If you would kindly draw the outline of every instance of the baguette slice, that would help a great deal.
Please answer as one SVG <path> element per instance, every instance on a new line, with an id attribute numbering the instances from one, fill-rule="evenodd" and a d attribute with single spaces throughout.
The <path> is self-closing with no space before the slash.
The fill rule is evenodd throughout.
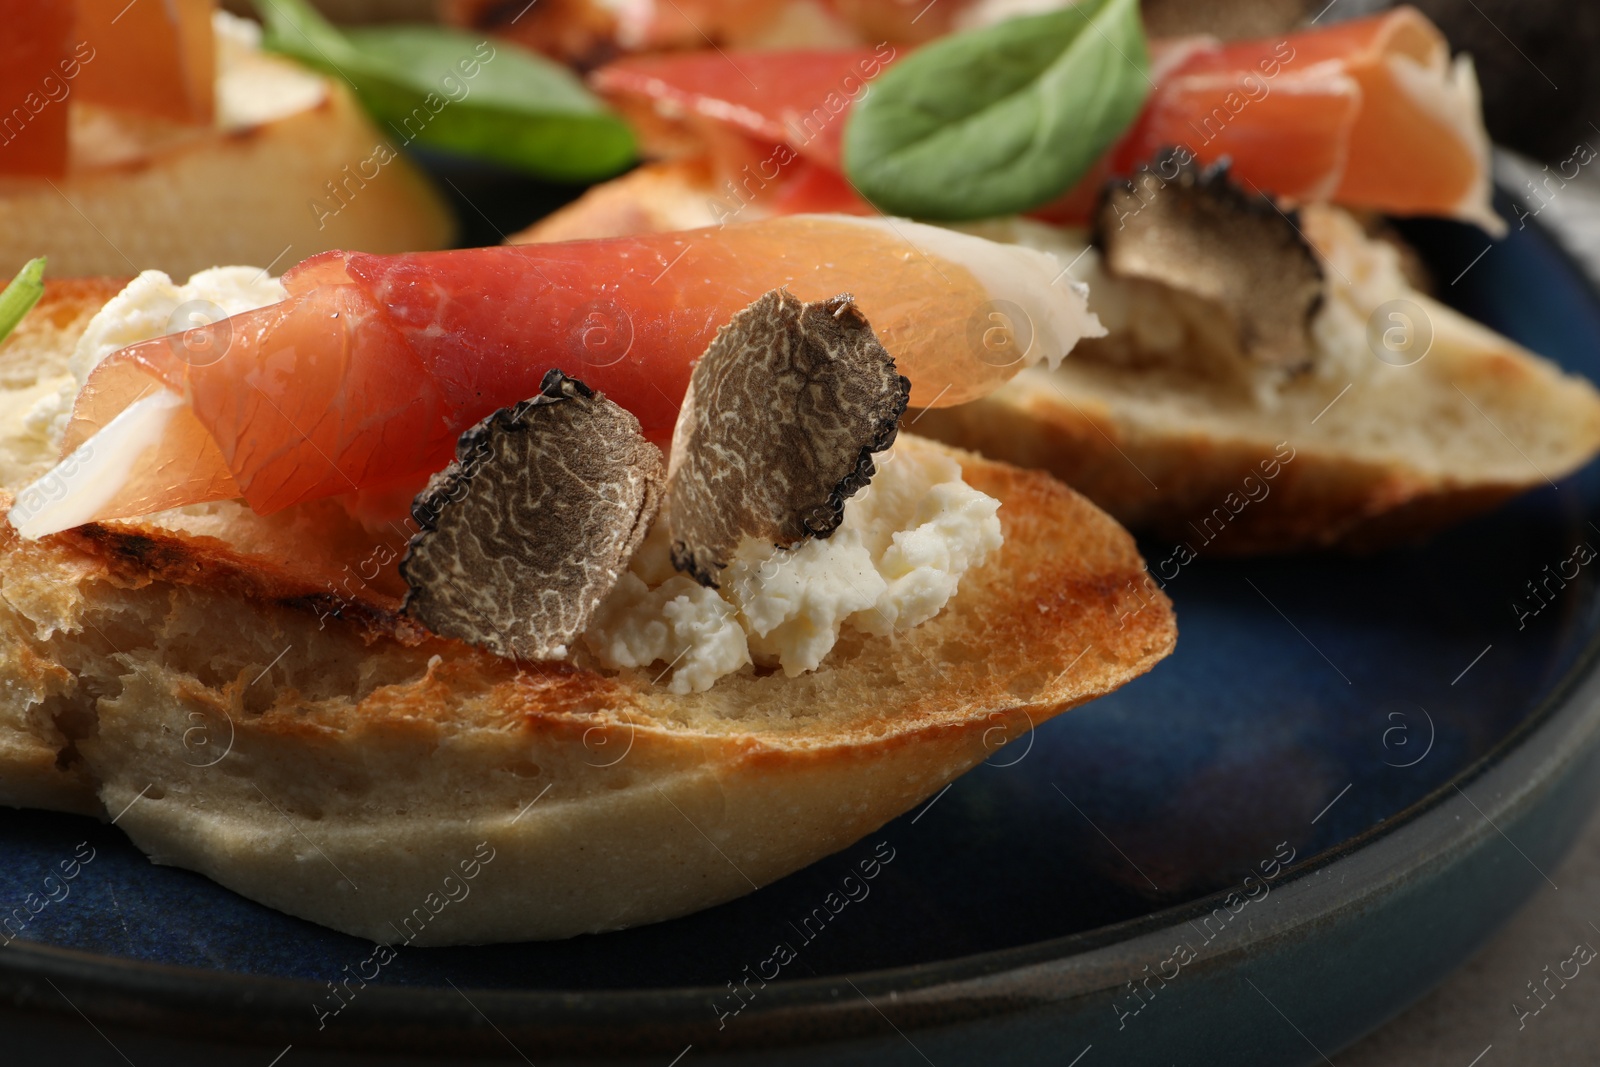
<path id="1" fill-rule="evenodd" d="M 450 242 L 455 226 L 448 208 L 427 181 L 373 124 L 341 83 L 315 75 L 279 57 L 243 48 L 230 48 L 221 98 L 239 103 L 233 127 L 197 129 L 118 116 L 83 105 L 74 113 L 73 160 L 68 175 L 58 180 L 0 178 L 0 273 L 9 278 L 25 261 L 45 253 L 53 276 L 122 275 L 155 268 L 180 279 L 217 264 L 291 264 L 323 250 L 346 248 L 381 253 L 442 248 Z M 245 121 L 258 102 L 270 112 L 277 95 L 317 101 L 291 114 L 258 122 Z"/>
<path id="2" fill-rule="evenodd" d="M 1337 350 L 1322 352 L 1322 368 L 1289 382 L 1266 404 L 1249 384 L 1180 360 L 1144 358 L 1108 318 L 1113 336 L 1081 343 L 1057 370 L 1028 369 L 981 402 L 917 414 L 917 432 L 1017 465 L 1050 471 L 1134 529 L 1177 540 L 1198 554 L 1245 555 L 1323 548 L 1366 551 L 1421 538 L 1528 490 L 1554 482 L 1585 464 L 1600 450 L 1600 393 L 1590 384 L 1418 291 L 1407 281 L 1394 246 L 1366 235 L 1352 217 L 1335 207 L 1304 208 L 1301 225 L 1327 261 L 1332 292 L 1354 327 L 1337 335 Z M 729 207 L 699 162 L 677 161 L 647 166 L 600 187 L 510 240 L 517 242 L 611 235 L 635 228 L 711 225 Z M 1410 366 L 1377 358 L 1364 331 L 1368 319 L 1387 301 L 1404 301 L 1415 326 L 1432 331 L 1431 349 Z M 1004 224 L 984 236 L 1007 240 Z M 757 202 L 741 210 L 751 216 L 762 210 Z"/>
<path id="3" fill-rule="evenodd" d="M 1299 223 L 1324 261 L 1328 295 L 1339 329 L 1319 329 L 1317 367 L 1262 395 L 1259 386 L 1181 361 L 1146 359 L 1137 334 L 1118 331 L 1081 347 L 1053 373 L 1022 372 L 998 392 L 967 408 L 928 412 L 918 427 L 927 434 L 1011 463 L 1049 470 L 1133 527 L 1173 539 L 1196 553 L 1243 555 L 1321 548 L 1368 551 L 1419 539 L 1531 489 L 1551 484 L 1589 462 L 1600 448 L 1600 394 L 1594 386 L 1419 291 L 1407 280 L 1393 244 L 1370 237 L 1351 215 L 1335 207 L 1307 206 Z M 1409 336 L 1427 347 L 1392 352 L 1383 338 Z"/>
<path id="4" fill-rule="evenodd" d="M 1177 637 L 1170 605 L 1149 580 L 1131 537 L 1103 512 L 1047 476 L 955 452 L 970 484 L 1000 499 L 1005 546 L 963 579 L 958 595 L 936 619 L 888 640 L 847 634 L 820 670 L 794 679 L 748 668 L 696 696 L 671 696 L 644 671 L 604 676 L 564 664 L 516 664 L 406 626 L 390 588 L 329 582 L 348 565 L 359 572 L 385 534 L 365 534 L 335 508 L 256 518 L 230 502 L 28 542 L 0 528 L 0 684 L 13 696 L 0 711 L 0 802 L 122 814 L 117 822 L 155 861 L 195 869 L 253 899 L 340 930 L 384 942 L 434 945 L 561 937 L 667 919 L 734 898 L 854 842 L 1048 717 L 1125 684 L 1169 653 Z M 53 385 L 76 329 L 117 283 L 56 284 L 0 353 L 8 416 Z M 7 416 L 0 444 L 0 483 L 9 493 L 49 463 L 49 452 Z M 897 449 L 944 449 L 904 433 Z"/>
<path id="5" fill-rule="evenodd" d="M 1426 306 L 1438 332 L 1428 368 L 1392 368 L 1354 384 L 1341 399 L 1339 387 L 1301 390 L 1275 411 L 1263 412 L 1234 395 L 1179 376 L 1143 379 L 1079 361 L 1047 376 L 1026 371 L 988 398 L 960 408 L 927 412 L 918 426 L 931 436 L 1060 477 L 1128 524 L 1206 555 L 1254 555 L 1323 548 L 1365 552 L 1419 540 L 1572 472 L 1600 449 L 1600 402 L 1592 388 L 1470 320 L 1430 300 Z"/>

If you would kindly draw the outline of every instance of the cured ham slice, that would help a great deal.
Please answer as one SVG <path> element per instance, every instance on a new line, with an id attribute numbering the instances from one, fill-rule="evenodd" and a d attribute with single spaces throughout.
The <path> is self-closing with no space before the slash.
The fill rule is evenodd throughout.
<path id="1" fill-rule="evenodd" d="M 322 497 L 416 485 L 449 462 L 459 434 L 489 413 L 537 394 L 546 371 L 559 368 L 630 410 L 657 444 L 668 444 L 693 363 L 732 315 L 766 291 L 784 286 L 806 302 L 850 292 L 912 386 L 912 404 L 941 407 L 986 395 L 1031 362 L 1059 360 L 1081 337 L 1102 331 L 1054 256 L 902 220 L 801 215 L 703 230 L 589 241 L 387 256 L 338 252 L 313 257 L 284 275 L 289 297 L 278 304 L 115 352 L 96 367 L 77 398 L 61 465 L 20 495 L 12 520 L 29 537 L 99 519 L 134 516 L 190 503 L 241 496 L 261 514 Z"/>

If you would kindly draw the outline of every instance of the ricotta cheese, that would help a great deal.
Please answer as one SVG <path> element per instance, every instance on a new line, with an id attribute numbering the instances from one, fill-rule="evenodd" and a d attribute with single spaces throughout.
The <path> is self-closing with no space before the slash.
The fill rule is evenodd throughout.
<path id="1" fill-rule="evenodd" d="M 1369 347 L 1367 335 L 1369 319 L 1380 306 L 1415 289 L 1405 275 L 1399 250 L 1393 243 L 1368 237 L 1359 222 L 1346 211 L 1326 205 L 1304 205 L 1300 214 L 1305 233 L 1333 268 L 1327 298 L 1311 326 L 1319 357 L 1320 376 L 1337 382 L 1369 377 L 1380 364 Z M 1384 322 L 1383 327 L 1400 324 Z"/>
<path id="2" fill-rule="evenodd" d="M 957 461 L 941 452 L 907 443 L 879 458 L 879 470 L 868 487 L 847 502 L 841 526 L 827 539 L 809 539 L 789 550 L 745 540 L 714 590 L 672 570 L 664 525 L 658 523 L 594 618 L 582 641 L 601 666 L 614 669 L 661 666 L 658 678 L 671 670 L 670 690 L 679 694 L 705 691 L 719 678 L 750 664 L 780 668 L 790 677 L 818 669 L 847 627 L 878 637 L 904 632 L 936 616 L 956 593 L 962 577 L 1003 543 L 997 500 L 965 484 Z"/>
<path id="3" fill-rule="evenodd" d="M 1242 368 L 1257 405 L 1268 412 L 1277 407 L 1282 390 L 1295 384 L 1275 369 L 1248 364 L 1216 316 L 1190 314 L 1160 286 L 1132 284 L 1105 271 L 1098 251 L 1081 228 L 1055 226 L 1022 218 L 1005 218 L 964 225 L 961 230 L 1001 243 L 1015 244 L 1047 252 L 1068 264 L 1071 278 L 1089 287 L 1089 307 L 1112 337 L 1124 340 L 1133 352 L 1189 363 L 1212 354 L 1216 361 Z M 1366 321 L 1373 310 L 1395 293 L 1409 290 L 1395 247 L 1385 242 L 1367 238 L 1354 218 L 1344 211 L 1324 205 L 1305 205 L 1300 212 L 1305 234 L 1331 269 L 1327 272 L 1326 297 L 1310 323 L 1315 357 L 1311 373 L 1318 381 L 1346 381 L 1369 374 L 1374 363 L 1367 348 Z"/>
<path id="4" fill-rule="evenodd" d="M 41 398 L 24 417 L 25 432 L 58 447 L 70 417 L 74 400 L 95 367 L 107 356 L 123 347 L 202 325 L 282 301 L 288 294 L 280 282 L 257 267 L 234 266 L 213 268 L 197 273 L 180 286 L 162 271 L 144 271 L 102 307 L 90 322 L 68 361 L 69 374 L 58 381 L 56 391 Z"/>

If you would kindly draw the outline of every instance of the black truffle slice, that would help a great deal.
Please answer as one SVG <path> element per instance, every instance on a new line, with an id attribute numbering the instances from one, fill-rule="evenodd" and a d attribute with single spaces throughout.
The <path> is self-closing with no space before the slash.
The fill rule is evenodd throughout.
<path id="1" fill-rule="evenodd" d="M 1113 276 L 1156 282 L 1210 303 L 1236 336 L 1238 350 L 1253 363 L 1290 371 L 1309 368 L 1313 353 L 1309 325 L 1323 299 L 1324 277 L 1318 255 L 1299 233 L 1296 221 L 1260 194 L 1247 194 L 1229 179 L 1226 161 L 1201 170 L 1187 153 L 1166 149 L 1132 179 L 1111 181 L 1104 189 L 1094 219 L 1094 243 L 1102 250 L 1105 269 Z"/>
<path id="2" fill-rule="evenodd" d="M 634 415 L 557 370 L 545 375 L 540 395 L 496 412 L 460 435 L 456 460 L 435 476 L 413 503 L 413 516 L 420 527 L 399 567 L 409 587 L 403 610 L 436 633 L 482 646 L 500 655 L 537 660 L 559 658 L 582 631 L 644 537 L 659 507 L 662 472 L 661 451 L 644 439 Z"/>
<path id="3" fill-rule="evenodd" d="M 675 431 L 669 464 L 667 513 L 674 566 L 711 587 L 745 535 L 786 547 L 809 536 L 828 537 L 841 522 L 845 500 L 866 485 L 875 471 L 872 455 L 892 445 L 911 387 L 848 294 L 808 305 L 781 288 L 764 294 L 724 326 L 695 366 Z"/>

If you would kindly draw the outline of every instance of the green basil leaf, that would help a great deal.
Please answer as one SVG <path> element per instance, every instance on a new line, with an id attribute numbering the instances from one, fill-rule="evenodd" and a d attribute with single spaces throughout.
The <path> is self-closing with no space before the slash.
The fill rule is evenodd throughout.
<path id="1" fill-rule="evenodd" d="M 0 341 L 6 339 L 42 296 L 44 291 L 43 276 L 46 265 L 46 257 L 38 257 L 26 263 L 6 288 L 0 292 Z"/>
<path id="2" fill-rule="evenodd" d="M 570 181 L 595 181 L 615 174 L 635 159 L 632 130 L 565 68 L 516 45 L 438 26 L 398 25 L 341 31 L 322 18 L 305 0 L 255 0 L 265 25 L 267 47 L 350 83 L 363 103 L 400 147 L 415 144 L 505 164 L 545 178 Z"/>
<path id="3" fill-rule="evenodd" d="M 1044 204 L 1077 182 L 1136 118 L 1151 87 L 1148 50 L 1136 0 L 1082 0 L 1074 6 L 948 37 L 917 50 L 885 72 L 852 110 L 844 133 L 843 156 L 846 173 L 862 194 L 885 212 L 934 219 L 969 219 L 1016 213 Z"/>

